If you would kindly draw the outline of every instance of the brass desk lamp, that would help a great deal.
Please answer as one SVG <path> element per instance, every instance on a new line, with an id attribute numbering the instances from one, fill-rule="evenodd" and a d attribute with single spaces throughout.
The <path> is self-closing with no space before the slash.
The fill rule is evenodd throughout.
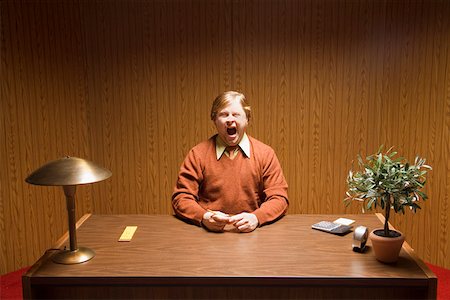
<path id="1" fill-rule="evenodd" d="M 62 186 L 66 197 L 68 218 L 70 246 L 70 250 L 62 250 L 54 255 L 52 258 L 53 262 L 64 264 L 78 264 L 89 260 L 95 256 L 95 252 L 91 249 L 77 246 L 76 231 L 75 208 L 75 193 L 77 185 L 87 184 L 102 181 L 108 178 L 112 175 L 111 171 L 98 166 L 92 162 L 79 158 L 67 156 L 61 159 L 52 161 L 44 165 L 29 175 L 25 180 L 28 183 L 36 185 L 51 186 Z"/>

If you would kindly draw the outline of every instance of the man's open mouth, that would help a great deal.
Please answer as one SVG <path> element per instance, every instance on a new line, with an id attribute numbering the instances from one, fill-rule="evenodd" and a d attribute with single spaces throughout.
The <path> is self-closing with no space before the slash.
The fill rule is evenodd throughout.
<path id="1" fill-rule="evenodd" d="M 227 132 L 229 135 L 233 135 L 236 134 L 237 130 L 236 128 L 227 128 Z"/>

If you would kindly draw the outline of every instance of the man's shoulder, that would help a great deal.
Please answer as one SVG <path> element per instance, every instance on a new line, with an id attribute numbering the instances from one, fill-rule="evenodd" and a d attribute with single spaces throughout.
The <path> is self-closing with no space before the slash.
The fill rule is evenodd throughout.
<path id="1" fill-rule="evenodd" d="M 190 150 L 194 152 L 195 153 L 203 153 L 203 154 L 215 147 L 215 135 L 206 140 L 202 141 L 196 145 Z"/>

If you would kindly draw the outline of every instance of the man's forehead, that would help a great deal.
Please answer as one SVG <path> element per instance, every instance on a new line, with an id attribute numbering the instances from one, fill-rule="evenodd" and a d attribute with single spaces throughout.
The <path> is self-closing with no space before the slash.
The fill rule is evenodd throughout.
<path id="1" fill-rule="evenodd" d="M 224 107 L 219 110 L 219 112 L 232 110 L 236 110 L 243 111 L 243 108 L 241 104 L 239 99 L 233 98 L 235 99 L 231 99 Z"/>

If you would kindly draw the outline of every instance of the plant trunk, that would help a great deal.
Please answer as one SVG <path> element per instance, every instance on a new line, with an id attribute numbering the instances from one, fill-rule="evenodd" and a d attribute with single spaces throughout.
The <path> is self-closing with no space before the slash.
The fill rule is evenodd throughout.
<path id="1" fill-rule="evenodd" d="M 385 237 L 389 237 L 389 220 L 391 205 L 390 199 L 390 195 L 385 195 L 385 216 L 384 231 L 384 235 Z"/>

